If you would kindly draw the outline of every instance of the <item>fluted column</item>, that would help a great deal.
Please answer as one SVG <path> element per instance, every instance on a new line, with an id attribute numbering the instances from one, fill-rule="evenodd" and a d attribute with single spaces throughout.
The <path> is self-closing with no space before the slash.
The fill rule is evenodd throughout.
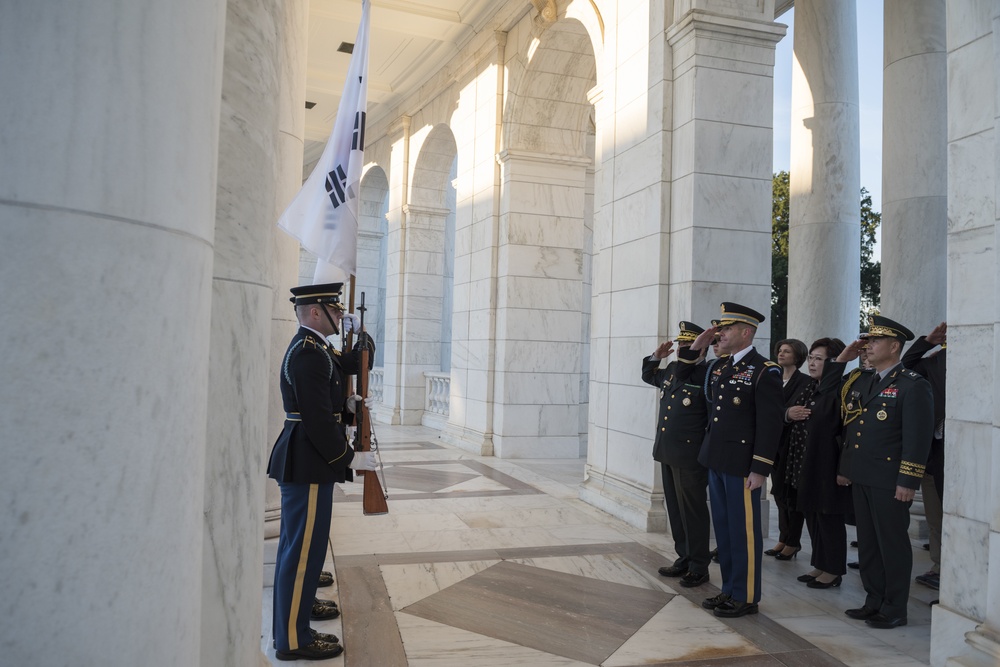
<path id="1" fill-rule="evenodd" d="M 945 318 L 947 287 L 947 74 L 945 0 L 884 0 L 884 19 L 883 170 L 881 237 L 881 311 L 892 317 L 899 317 L 919 334 L 926 333 Z"/>
<path id="2" fill-rule="evenodd" d="M 181 0 L 165 3 L 86 3 L 53 1 L 0 2 L 0 227 L 0 378 L 0 421 L 3 425 L 0 495 L 4 508 L 0 522 L 0 643 L 4 665 L 199 664 L 204 478 L 213 235 L 225 2 Z"/>
<path id="3" fill-rule="evenodd" d="M 285 2 L 260 3 L 256 0 L 229 0 L 227 5 L 221 111 L 210 354 L 204 514 L 206 530 L 203 549 L 201 665 L 241 667 L 261 662 L 260 640 L 262 597 L 261 574 L 263 569 L 264 477 L 268 447 L 268 396 L 275 375 L 270 358 L 273 299 L 270 268 L 275 227 L 278 150 L 279 83 L 283 54 L 281 36 L 285 29 Z"/>
<path id="4" fill-rule="evenodd" d="M 824 335 L 852 341 L 858 334 L 860 299 L 860 154 L 856 0 L 804 0 L 795 4 L 791 124 L 788 335 L 808 343 Z"/>

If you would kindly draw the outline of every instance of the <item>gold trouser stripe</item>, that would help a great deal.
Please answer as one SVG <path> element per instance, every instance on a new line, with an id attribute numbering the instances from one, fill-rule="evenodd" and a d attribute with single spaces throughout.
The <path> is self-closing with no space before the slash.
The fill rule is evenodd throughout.
<path id="1" fill-rule="evenodd" d="M 296 632 L 298 611 L 300 606 L 312 535 L 315 520 L 319 485 L 310 483 L 308 500 L 306 523 L 293 589 L 288 625 L 289 650 L 297 650 L 299 646 L 299 638 Z"/>
<path id="2" fill-rule="evenodd" d="M 755 593 L 755 537 L 753 517 L 753 507 L 752 492 L 746 485 L 747 480 L 744 477 L 744 504 L 744 508 L 747 556 L 747 577 L 746 584 L 747 596 L 746 603 L 752 603 Z"/>

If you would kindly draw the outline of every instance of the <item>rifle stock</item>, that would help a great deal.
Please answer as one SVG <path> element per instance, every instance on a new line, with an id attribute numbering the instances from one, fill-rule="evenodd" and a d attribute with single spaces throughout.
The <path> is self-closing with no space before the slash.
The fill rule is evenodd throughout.
<path id="1" fill-rule="evenodd" d="M 363 475 L 364 479 L 363 490 L 363 515 L 369 515 L 388 514 L 388 508 L 384 491 L 375 471 L 356 471 L 356 475 Z M 359 420 L 357 438 L 355 444 L 356 451 L 371 451 L 371 415 L 363 400 L 359 404 L 358 416 Z M 370 351 L 366 344 L 361 351 L 361 362 L 358 374 L 358 384 L 359 394 L 364 398 L 368 398 L 369 382 L 369 359 Z"/>

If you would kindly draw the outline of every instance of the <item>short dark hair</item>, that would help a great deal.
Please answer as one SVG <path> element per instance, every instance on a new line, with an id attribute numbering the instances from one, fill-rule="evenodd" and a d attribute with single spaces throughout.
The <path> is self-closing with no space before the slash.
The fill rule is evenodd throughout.
<path id="1" fill-rule="evenodd" d="M 837 338 L 832 338 L 824 337 L 813 342 L 809 349 L 809 353 L 820 347 L 826 347 L 828 358 L 836 358 L 846 347 L 843 341 Z"/>
<path id="2" fill-rule="evenodd" d="M 803 342 L 797 339 L 784 339 L 777 342 L 774 347 L 774 355 L 777 359 L 777 355 L 782 345 L 787 345 L 791 348 L 796 367 L 801 366 L 805 361 L 808 354 L 808 350 Z"/>

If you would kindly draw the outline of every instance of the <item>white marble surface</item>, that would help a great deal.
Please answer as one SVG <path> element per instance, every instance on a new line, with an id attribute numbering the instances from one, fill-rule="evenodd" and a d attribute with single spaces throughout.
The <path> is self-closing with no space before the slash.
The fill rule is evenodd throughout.
<path id="1" fill-rule="evenodd" d="M 858 303 L 860 298 L 860 221 L 858 203 L 860 187 L 860 141 L 857 42 L 857 9 L 854 0 L 819 0 L 796 8 L 792 84 L 789 249 L 788 335 L 807 341 L 830 335 L 851 341 L 856 336 Z M 815 280 L 816 276 L 839 275 L 839 280 Z"/>
<path id="2" fill-rule="evenodd" d="M 7 463 L 0 474 L 6 510 L 0 522 L 1 643 L 7 664 L 106 664 L 111 645 L 120 664 L 144 664 L 150 654 L 171 656 L 178 664 L 198 664 L 201 545 L 212 233 L 224 3 L 182 2 L 169 4 L 86 7 L 72 3 L 5 3 L 0 9 L 0 62 L 3 163 L 0 167 L 0 213 L 4 229 L 0 252 L 0 304 L 9 315 L 0 324 L 2 383 L 0 409 Z"/>
<path id="3" fill-rule="evenodd" d="M 882 312 L 905 314 L 907 325 L 916 332 L 925 333 L 944 320 L 946 311 L 947 259 L 947 160 L 947 75 L 945 43 L 945 0 L 921 0 L 917 2 L 890 0 L 884 8 L 886 30 L 883 111 L 885 132 L 883 136 L 882 245 Z"/>

